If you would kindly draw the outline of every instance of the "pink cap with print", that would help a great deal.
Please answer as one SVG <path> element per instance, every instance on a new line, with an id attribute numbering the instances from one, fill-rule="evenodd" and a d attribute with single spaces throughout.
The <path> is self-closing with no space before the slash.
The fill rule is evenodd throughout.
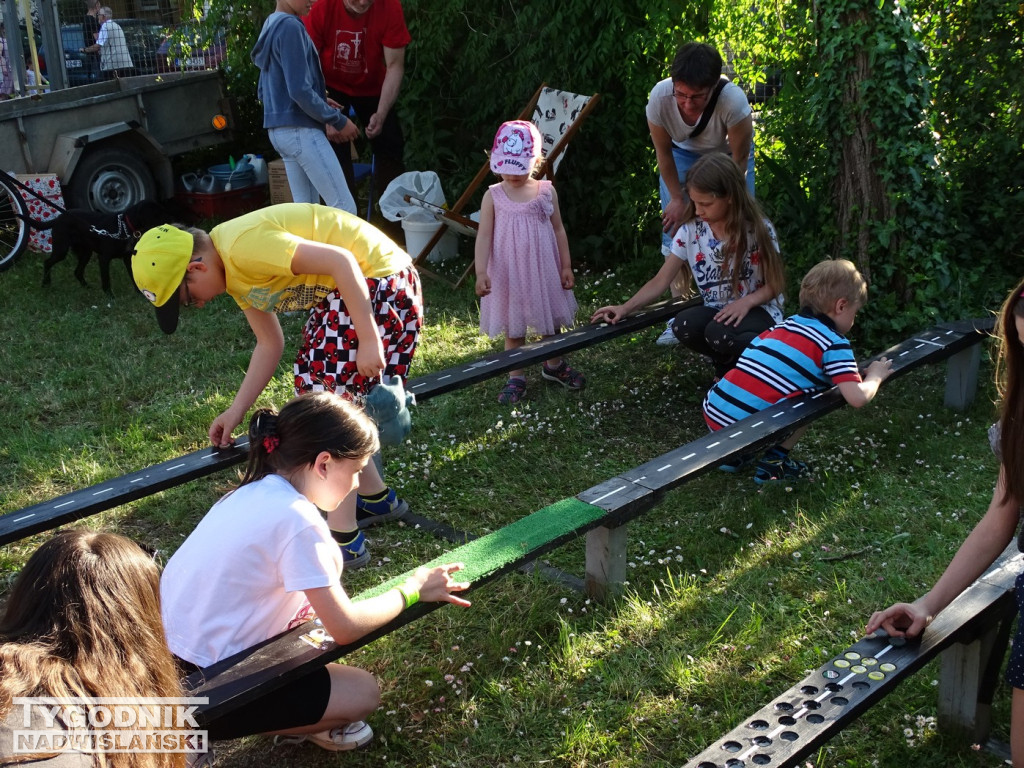
<path id="1" fill-rule="evenodd" d="M 518 120 L 503 123 L 496 134 L 490 155 L 490 168 L 495 174 L 520 175 L 528 175 L 532 173 L 537 159 L 541 154 L 542 137 L 533 122 Z"/>

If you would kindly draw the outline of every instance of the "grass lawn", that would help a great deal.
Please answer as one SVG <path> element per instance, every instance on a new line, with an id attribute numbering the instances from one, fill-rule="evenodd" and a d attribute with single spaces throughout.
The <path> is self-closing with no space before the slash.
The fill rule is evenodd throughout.
<path id="1" fill-rule="evenodd" d="M 337 756 L 310 746 L 273 747 L 263 736 L 218 745 L 221 766 L 605 766 L 678 766 L 856 637 L 872 610 L 925 591 L 988 504 L 997 469 L 984 434 L 994 415 L 992 384 L 984 382 L 974 407 L 962 414 L 942 407 L 944 368 L 930 367 L 894 381 L 862 412 L 847 408 L 818 421 L 796 451 L 815 468 L 813 479 L 790 487 L 757 488 L 751 475 L 712 474 L 669 494 L 658 508 L 629 527 L 629 592 L 610 604 L 597 604 L 539 577 L 509 576 L 475 593 L 472 609 L 446 608 L 348 657 L 380 678 L 384 704 L 371 720 L 377 738 L 366 752 Z M 29 253 L 0 278 L 0 395 L 0 511 L 6 512 L 203 447 L 209 422 L 230 402 L 248 361 L 253 339 L 242 315 L 227 296 L 184 314 L 177 334 L 166 338 L 120 268 L 113 265 L 114 300 L 101 295 L 94 263 L 88 290 L 74 282 L 70 260 L 56 267 L 53 288 L 41 288 L 41 255 Z M 712 370 L 694 355 L 654 345 L 657 328 L 574 354 L 589 383 L 582 393 L 569 393 L 529 372 L 529 399 L 515 409 L 496 404 L 500 380 L 490 381 L 419 404 L 408 444 L 385 455 L 388 478 L 420 514 L 475 533 L 491 531 L 704 434 L 700 404 Z M 835 739 L 811 762 L 815 766 L 996 766 L 1002 761 L 945 737 L 935 723 L 937 666 L 930 666 Z M 224 474 L 165 492 L 81 522 L 145 540 L 169 555 L 234 478 Z M 427 280 L 426 327 L 413 375 L 440 369 L 500 347 L 478 334 L 472 286 L 454 291 Z M 451 548 L 421 531 L 392 524 L 372 530 L 373 565 L 344 578 L 352 594 Z M 598 305 L 622 300 L 654 272 L 660 259 L 652 247 L 650 262 L 599 275 L 580 270 L 576 292 L 584 318 Z M 290 363 L 302 317 L 285 317 L 286 363 L 260 402 L 281 404 L 291 396 Z M 5 588 L 43 535 L 0 549 L 0 591 Z M 584 546 L 577 541 L 549 556 L 551 564 L 581 576 Z M 1004 686 L 997 701 L 996 736 L 1007 740 L 1009 695 Z M 987 355 L 981 377 L 992 377 Z"/>

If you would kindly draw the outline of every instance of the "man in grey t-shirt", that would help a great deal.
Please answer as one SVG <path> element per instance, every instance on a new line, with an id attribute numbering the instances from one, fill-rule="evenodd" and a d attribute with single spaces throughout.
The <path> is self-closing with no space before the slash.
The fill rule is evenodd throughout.
<path id="1" fill-rule="evenodd" d="M 731 156 L 745 177 L 750 194 L 754 195 L 753 127 L 751 109 L 743 90 L 722 76 L 723 61 L 715 47 L 690 41 L 680 48 L 673 62 L 670 77 L 657 83 L 652 90 L 646 110 L 647 119 L 658 162 L 660 195 L 663 214 L 662 255 L 671 258 L 671 238 L 682 223 L 686 206 L 685 177 L 690 167 L 702 154 L 722 152 Z M 662 345 L 673 345 L 677 343 L 670 324 L 656 342 Z M 672 295 L 678 296 L 683 286 L 672 285 Z"/>
<path id="2" fill-rule="evenodd" d="M 729 154 L 746 177 L 748 188 L 754 193 L 753 144 L 753 128 L 751 110 L 743 91 L 735 84 L 725 81 L 706 121 L 702 118 L 722 77 L 722 59 L 717 50 L 710 45 L 690 42 L 681 47 L 673 63 L 671 77 L 658 83 L 652 90 L 646 110 L 646 115 L 658 162 L 665 234 L 663 253 L 668 254 L 669 238 L 680 225 L 686 199 L 684 186 L 686 171 L 702 155 L 716 150 Z"/>

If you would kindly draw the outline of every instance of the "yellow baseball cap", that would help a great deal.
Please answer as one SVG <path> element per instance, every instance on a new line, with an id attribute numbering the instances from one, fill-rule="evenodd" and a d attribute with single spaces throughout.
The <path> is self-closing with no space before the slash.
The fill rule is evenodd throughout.
<path id="1" fill-rule="evenodd" d="M 135 282 L 141 293 L 155 306 L 158 323 L 164 332 L 170 334 L 176 330 L 180 306 L 177 295 L 193 251 L 193 235 L 172 225 L 163 225 L 146 231 L 137 243 L 132 256 L 132 271 Z"/>

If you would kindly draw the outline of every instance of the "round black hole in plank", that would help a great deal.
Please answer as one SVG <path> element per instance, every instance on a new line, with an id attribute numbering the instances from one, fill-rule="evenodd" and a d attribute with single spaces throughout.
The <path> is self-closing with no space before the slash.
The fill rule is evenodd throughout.
<path id="1" fill-rule="evenodd" d="M 772 745 L 772 739 L 766 736 L 761 735 L 753 738 L 753 743 L 758 746 L 764 747 Z"/>
<path id="2" fill-rule="evenodd" d="M 779 734 L 779 737 L 785 741 L 792 742 L 798 740 L 799 736 L 796 732 L 792 731 L 784 731 Z"/>
<path id="3" fill-rule="evenodd" d="M 705 761 L 698 764 L 697 768 L 720 768 L 717 764 Z"/>
<path id="4" fill-rule="evenodd" d="M 769 755 L 763 754 L 755 754 L 751 759 L 755 765 L 765 765 L 770 763 L 771 759 Z"/>
<path id="5" fill-rule="evenodd" d="M 840 696 L 836 696 L 831 699 L 831 703 L 840 706 L 845 706 L 850 702 L 847 698 Z"/>
<path id="6" fill-rule="evenodd" d="M 738 752 L 742 749 L 742 745 L 738 742 L 734 741 L 728 741 L 723 743 L 722 748 L 729 752 Z"/>
<path id="7" fill-rule="evenodd" d="M 755 730 L 767 730 L 769 727 L 769 723 L 764 720 L 753 720 L 747 726 Z"/>
<path id="8" fill-rule="evenodd" d="M 803 707 L 809 710 L 815 710 L 819 709 L 821 705 L 818 701 L 808 699 L 803 702 Z"/>
<path id="9" fill-rule="evenodd" d="M 734 758 L 730 758 L 726 763 L 726 768 L 744 768 L 745 764 L 742 760 Z"/>
<path id="10" fill-rule="evenodd" d="M 860 690 L 866 689 L 870 687 L 869 683 L 865 681 L 860 680 L 852 683 L 853 688 Z"/>
<path id="11" fill-rule="evenodd" d="M 809 722 L 813 724 L 819 724 L 823 722 L 825 718 L 819 714 L 809 714 L 806 719 Z"/>
<path id="12" fill-rule="evenodd" d="M 784 712 L 792 711 L 794 707 L 791 703 L 787 702 L 777 702 L 775 705 L 775 709 L 778 711 L 786 711 Z"/>
<path id="13" fill-rule="evenodd" d="M 806 685 L 802 686 L 800 690 L 803 695 L 812 696 L 818 693 L 819 690 L 816 686 Z"/>
<path id="14" fill-rule="evenodd" d="M 831 692 L 838 692 L 843 689 L 843 685 L 833 682 L 829 682 L 831 683 L 826 684 L 825 689 Z"/>
<path id="15" fill-rule="evenodd" d="M 795 725 L 796 721 L 794 717 L 787 715 L 778 718 L 779 724 L 785 726 L 790 726 Z"/>

